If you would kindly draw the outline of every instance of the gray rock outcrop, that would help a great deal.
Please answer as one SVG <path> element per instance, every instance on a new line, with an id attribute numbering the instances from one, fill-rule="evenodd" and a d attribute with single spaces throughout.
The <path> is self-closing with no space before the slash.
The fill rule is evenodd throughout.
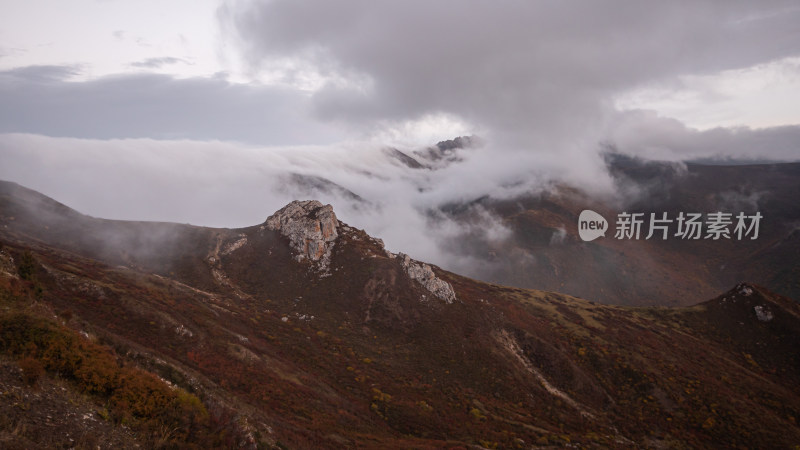
<path id="1" fill-rule="evenodd" d="M 278 231 L 289 240 L 297 261 L 309 260 L 318 264 L 318 268 L 322 271 L 328 271 L 332 249 L 338 236 L 338 221 L 331 205 L 323 205 L 318 201 L 310 200 L 308 201 L 294 201 L 278 211 L 267 219 L 266 224 L 267 229 Z"/>
<path id="2" fill-rule="evenodd" d="M 416 281 L 435 296 L 449 304 L 453 303 L 456 299 L 455 293 L 451 285 L 447 282 L 437 277 L 430 266 L 427 264 L 421 263 L 412 259 L 407 255 L 401 253 L 397 255 L 401 260 L 402 267 L 410 278 Z"/>

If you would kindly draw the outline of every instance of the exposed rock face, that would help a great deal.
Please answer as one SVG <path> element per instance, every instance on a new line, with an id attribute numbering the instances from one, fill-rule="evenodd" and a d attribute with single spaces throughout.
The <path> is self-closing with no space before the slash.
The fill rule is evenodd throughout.
<path id="1" fill-rule="evenodd" d="M 408 276 L 419 283 L 434 295 L 449 304 L 453 303 L 456 299 L 455 293 L 451 285 L 447 282 L 437 277 L 429 265 L 413 260 L 407 255 L 401 253 L 397 256 L 401 259 L 401 263 Z"/>
<path id="2" fill-rule="evenodd" d="M 745 283 L 740 283 L 735 288 L 738 292 L 740 294 L 744 296 L 749 296 L 753 293 L 753 289 Z"/>
<path id="3" fill-rule="evenodd" d="M 754 310 L 759 321 L 766 322 L 772 321 L 774 317 L 771 311 L 765 306 L 761 305 L 754 306 Z"/>
<path id="4" fill-rule="evenodd" d="M 17 269 L 14 260 L 11 255 L 0 249 L 0 272 L 3 272 L 14 278 L 18 277 L 17 276 Z"/>
<path id="5" fill-rule="evenodd" d="M 278 211 L 267 219 L 266 224 L 267 228 L 278 231 L 290 240 L 297 261 L 308 260 L 319 263 L 319 270 L 328 270 L 332 248 L 338 235 L 338 221 L 331 205 L 323 205 L 318 201 L 310 200 L 308 201 L 294 201 Z"/>

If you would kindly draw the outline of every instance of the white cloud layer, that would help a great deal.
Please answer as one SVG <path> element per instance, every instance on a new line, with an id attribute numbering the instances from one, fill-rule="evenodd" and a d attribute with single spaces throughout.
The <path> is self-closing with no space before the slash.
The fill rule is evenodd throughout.
<path id="1" fill-rule="evenodd" d="M 355 143 L 324 147 L 258 147 L 215 141 L 210 142 L 142 139 L 98 140 L 55 138 L 24 134 L 0 134 L 0 179 L 15 181 L 46 194 L 84 213 L 104 218 L 167 221 L 213 226 L 240 227 L 262 223 L 272 213 L 294 199 L 312 198 L 331 203 L 341 219 L 385 240 L 389 248 L 440 264 L 451 265 L 455 261 L 441 245 L 464 229 L 442 217 L 431 218 L 434 209 L 449 202 L 470 199 L 488 193 L 498 196 L 509 195 L 522 190 L 536 190 L 544 180 L 544 172 L 533 173 L 519 185 L 504 189 L 498 181 L 506 179 L 505 168 L 487 166 L 492 154 L 475 149 L 463 150 L 463 160 L 437 170 L 410 168 L 375 144 Z M 488 237 L 500 236 L 502 228 L 484 213 L 481 222 Z"/>
<path id="2" fill-rule="evenodd" d="M 655 84 L 631 90 L 617 97 L 615 104 L 620 110 L 648 109 L 657 111 L 660 115 L 677 119 L 691 127 L 705 130 L 718 127 L 743 127 L 764 128 L 797 124 L 800 117 L 800 57 L 789 57 L 741 69 L 734 69 L 706 75 L 690 75 L 678 77 L 676 83 Z"/>
<path id="3" fill-rule="evenodd" d="M 0 176 L 38 190 L 88 214 L 113 218 L 175 221 L 218 226 L 252 226 L 292 199 L 312 196 L 333 204 L 342 219 L 385 239 L 390 248 L 457 269 L 441 244 L 466 230 L 431 213 L 446 203 L 535 192 L 559 182 L 607 194 L 614 188 L 599 152 L 605 142 L 630 155 L 672 160 L 707 157 L 800 160 L 800 114 L 797 104 L 800 6 L 790 0 L 661 2 L 613 1 L 554 2 L 541 0 L 502 2 L 450 0 L 393 2 L 378 0 L 223 1 L 215 18 L 188 15 L 179 32 L 170 31 L 171 21 L 186 9 L 198 14 L 211 7 L 171 6 L 152 24 L 158 28 L 149 38 L 143 27 L 157 2 L 141 3 L 140 11 L 123 18 L 130 5 L 85 1 L 60 19 L 54 13 L 37 21 L 35 11 L 18 5 L 0 7 L 36 24 L 42 37 L 69 35 L 76 10 L 99 21 L 109 7 L 114 19 L 93 25 L 49 47 L 33 48 L 40 35 L 17 23 L 0 40 Z M 437 171 L 411 169 L 386 156 L 384 143 L 410 148 L 473 132 L 486 139 L 486 147 L 465 152 L 464 160 Z M 478 210 L 482 232 L 499 240 L 505 230 Z M 296 176 L 321 177 L 341 187 L 325 190 L 317 177 L 304 186 L 292 182 Z M 205 51 L 197 53 L 198 46 L 218 49 L 215 65 Z M 80 44 L 103 32 L 97 48 Z M 217 24 L 225 39 L 214 40 Z M 210 69 L 235 68 L 232 74 Z M 348 190 L 364 198 L 354 201 Z M 237 70 L 241 59 L 248 70 Z"/>

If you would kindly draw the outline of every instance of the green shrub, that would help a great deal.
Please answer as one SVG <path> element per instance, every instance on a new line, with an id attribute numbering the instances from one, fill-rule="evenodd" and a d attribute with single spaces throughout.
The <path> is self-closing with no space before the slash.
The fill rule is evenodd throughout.
<path id="1" fill-rule="evenodd" d="M 36 260 L 30 252 L 26 250 L 22 255 L 18 264 L 17 269 L 19 275 L 21 279 L 28 280 L 33 280 L 35 276 L 36 266 Z"/>

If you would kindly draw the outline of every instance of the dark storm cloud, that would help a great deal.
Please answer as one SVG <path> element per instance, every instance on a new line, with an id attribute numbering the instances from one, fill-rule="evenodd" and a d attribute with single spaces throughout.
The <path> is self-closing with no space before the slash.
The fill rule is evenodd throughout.
<path id="1" fill-rule="evenodd" d="M 330 83 L 313 97 L 318 115 L 356 121 L 414 119 L 428 113 L 445 112 L 457 115 L 519 145 L 538 144 L 537 148 L 569 146 L 576 136 L 591 136 L 614 112 L 611 103 L 613 95 L 650 82 L 666 82 L 681 74 L 711 73 L 777 59 L 800 52 L 800 9 L 791 1 L 752 2 L 716 1 L 650 2 L 629 1 L 599 2 L 510 1 L 504 2 L 450 0 L 393 2 L 366 0 L 325 1 L 321 0 L 275 0 L 267 2 L 229 2 L 219 9 L 219 16 L 238 39 L 245 57 L 257 67 L 278 57 L 298 59 L 321 74 L 349 78 L 352 84 Z"/>
<path id="2" fill-rule="evenodd" d="M 13 85 L 19 86 L 21 84 L 28 83 L 35 84 L 48 82 L 64 81 L 81 74 L 79 66 L 63 65 L 35 65 L 33 66 L 28 66 L 12 69 L 4 72 L 0 72 L 0 82 L 7 82 Z"/>
<path id="3" fill-rule="evenodd" d="M 206 140 L 213 139 L 274 144 L 328 142 L 340 137 L 333 129 L 309 119 L 307 98 L 302 92 L 275 87 L 232 84 L 221 78 L 176 79 L 166 75 L 145 74 L 112 76 L 86 81 L 66 81 L 77 73 L 74 67 L 47 66 L 32 66 L 0 73 L 0 133 L 29 133 L 57 136 L 101 139 L 124 138 L 187 139 Z"/>
<path id="4" fill-rule="evenodd" d="M 180 58 L 172 57 L 155 57 L 151 58 L 148 58 L 144 60 L 131 63 L 130 65 L 134 67 L 141 68 L 151 68 L 156 69 L 167 65 L 180 64 L 178 63 L 189 64 L 186 60 Z"/>

